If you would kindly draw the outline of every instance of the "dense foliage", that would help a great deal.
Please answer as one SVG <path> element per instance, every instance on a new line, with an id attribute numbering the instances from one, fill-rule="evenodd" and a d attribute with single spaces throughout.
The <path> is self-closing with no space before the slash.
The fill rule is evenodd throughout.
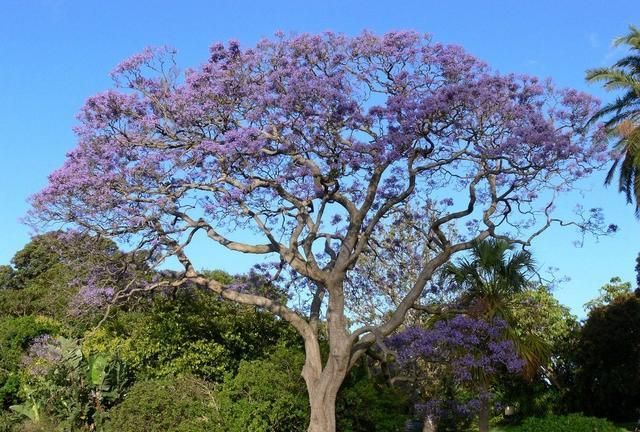
<path id="1" fill-rule="evenodd" d="M 74 310 L 82 285 L 89 282 L 86 264 L 68 257 L 81 253 L 90 265 L 127 259 L 105 242 L 65 243 L 65 247 L 43 247 L 43 242 L 59 242 L 59 234 L 36 237 L 17 261 L 24 268 L 38 269 L 24 273 L 19 285 L 13 278 L 15 263 L 8 272 L 10 284 L 0 292 L 0 304 L 5 305 L 0 318 L 0 392 L 3 402 L 0 431 L 145 431 L 149 427 L 180 431 L 304 431 L 309 423 L 309 400 L 299 369 L 304 361 L 301 338 L 284 322 L 259 308 L 230 303 L 196 286 L 150 292 L 111 308 L 107 321 L 92 308 L 78 316 Z M 636 343 L 629 343 L 633 322 L 640 322 L 640 305 L 627 284 L 616 279 L 602 288 L 600 296 L 589 303 L 590 315 L 583 328 L 544 288 L 527 288 L 477 305 L 482 292 L 462 286 L 452 290 L 451 305 L 438 304 L 440 320 L 414 318 L 426 327 L 415 327 L 397 335 L 389 346 L 395 348 L 402 368 L 392 363 L 392 358 L 375 352 L 351 372 L 337 398 L 337 427 L 344 432 L 399 431 L 407 419 L 437 414 L 439 430 L 461 430 L 471 425 L 480 402 L 489 394 L 496 407 L 512 404 L 518 408 L 515 418 L 578 410 L 615 419 L 634 420 L 636 379 L 633 368 Z M 509 331 L 517 335 L 536 334 L 552 347 L 550 360 L 531 378 L 515 374 L 523 364 Z M 499 305 L 497 316 L 509 316 L 514 326 L 499 318 L 486 322 L 490 305 Z M 206 273 L 213 279 L 229 282 L 234 278 L 220 271 Z M 405 385 L 408 375 L 420 388 Z M 410 366 L 417 358 L 419 367 Z"/>
<path id="2" fill-rule="evenodd" d="M 129 389 L 126 400 L 109 412 L 109 417 L 103 432 L 144 432 L 148 431 L 189 432 L 218 431 L 216 422 L 218 415 L 215 396 L 209 383 L 192 377 L 183 377 L 179 378 L 165 378 L 138 382 Z"/>
<path id="3" fill-rule="evenodd" d="M 113 307 L 107 320 L 90 308 L 80 316 L 75 313 L 80 284 L 87 283 L 83 263 L 65 258 L 74 245 L 43 248 L 43 241 L 59 242 L 58 234 L 35 238 L 25 251 L 39 250 L 40 254 L 20 252 L 21 265 L 39 269 L 0 291 L 0 303 L 6 307 L 0 316 L 0 393 L 2 397 L 0 432 L 61 432 L 96 431 L 105 432 L 140 432 L 165 430 L 179 432 L 218 431 L 304 431 L 309 421 L 309 402 L 304 383 L 299 373 L 304 356 L 299 336 L 284 322 L 258 308 L 233 304 L 197 287 L 185 287 L 137 296 L 129 303 Z M 409 410 L 406 398 L 378 378 L 359 372 L 349 378 L 338 401 L 341 430 L 355 432 L 375 431 L 388 432 L 399 430 Z M 85 243 L 78 252 L 93 254 L 83 260 L 93 264 L 104 257 L 103 242 L 94 250 L 89 250 Z M 206 272 L 217 280 L 230 281 L 234 278 L 222 271 Z M 55 307 L 44 307 L 52 295 L 61 300 Z M 32 292 L 32 297 L 17 296 L 22 292 Z M 27 255 L 37 261 L 30 265 Z"/>
<path id="4" fill-rule="evenodd" d="M 623 429 L 606 420 L 592 417 L 587 417 L 577 414 L 563 416 L 550 416 L 539 418 L 533 417 L 525 420 L 523 424 L 512 431 L 517 432 L 584 432 L 588 431 L 609 432 L 623 432 Z"/>
<path id="5" fill-rule="evenodd" d="M 106 321 L 100 313 L 74 314 L 75 302 L 88 273 L 85 264 L 73 259 L 74 242 L 44 249 L 43 242 L 58 242 L 58 234 L 35 238 L 16 263 L 36 270 L 25 272 L 19 284 L 10 276 L 18 270 L 8 271 L 10 284 L 0 292 L 0 303 L 4 307 L 0 321 L 0 393 L 2 397 L 1 431 L 127 431 L 164 430 L 187 431 L 304 431 L 309 421 L 309 399 L 298 371 L 304 361 L 301 339 L 287 324 L 258 308 L 229 303 L 196 286 L 148 293 L 122 305 L 114 305 Z M 406 419 L 437 413 L 440 430 L 460 430 L 473 424 L 473 415 L 487 388 L 495 405 L 516 404 L 516 419 L 529 415 L 576 410 L 617 419 L 633 420 L 638 401 L 633 397 L 637 385 L 633 367 L 636 343 L 628 343 L 633 323 L 640 322 L 640 305 L 627 284 L 616 279 L 602 288 L 600 296 L 589 303 L 590 314 L 582 329 L 546 288 L 527 288 L 500 299 L 494 299 L 514 322 L 513 332 L 537 334 L 553 347 L 551 358 L 532 379 L 504 372 L 517 370 L 523 364 L 508 337 L 506 321 L 481 321 L 489 316 L 476 306 L 470 289 L 458 289 L 451 306 L 440 304 L 443 320 L 425 319 L 426 328 L 417 328 L 398 335 L 392 344 L 405 367 L 409 360 L 422 359 L 419 368 L 411 371 L 412 380 L 421 377 L 421 391 L 403 384 L 407 369 L 399 369 L 375 352 L 351 372 L 337 398 L 337 427 L 344 432 L 400 431 Z M 87 263 L 113 263 L 113 257 L 125 258 L 103 242 L 86 242 L 75 247 Z M 476 369 L 481 366 L 485 379 L 493 374 L 490 387 L 483 389 Z M 234 278 L 220 271 L 206 273 L 212 278 L 228 282 Z M 543 421 L 563 424 L 568 421 L 555 419 Z M 456 315 L 467 307 L 467 314 Z"/>
<path id="6" fill-rule="evenodd" d="M 276 320 L 272 316 L 254 308 L 224 303 L 217 297 L 198 289 L 184 289 L 173 294 L 158 296 L 142 310 L 116 313 L 113 318 L 100 327 L 85 334 L 83 347 L 90 352 L 106 352 L 117 353 L 140 377 L 155 378 L 183 374 L 192 374 L 216 383 L 222 381 L 224 374 L 236 371 L 240 362 L 259 358 L 280 341 L 300 347 L 299 339 L 286 323 Z"/>
<path id="7" fill-rule="evenodd" d="M 576 377 L 574 397 L 579 401 L 580 409 L 591 415 L 626 421 L 637 420 L 640 401 L 640 298 L 633 294 L 626 294 L 613 299 L 611 303 L 592 309 L 581 332 L 576 355 Z"/>
<path id="8" fill-rule="evenodd" d="M 223 419 L 223 430 L 231 432 L 305 432 L 309 419 L 309 411 L 304 382 L 299 372 L 304 362 L 303 352 L 299 350 L 291 352 L 280 346 L 269 358 L 251 361 L 243 361 L 237 373 L 233 378 L 226 380 L 220 391 L 219 408 Z"/>

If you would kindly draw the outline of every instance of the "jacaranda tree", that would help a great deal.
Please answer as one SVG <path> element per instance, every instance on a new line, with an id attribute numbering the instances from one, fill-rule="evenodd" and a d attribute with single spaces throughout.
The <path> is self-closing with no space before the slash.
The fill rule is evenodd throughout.
<path id="1" fill-rule="evenodd" d="M 553 214 L 559 196 L 604 160 L 602 135 L 584 126 L 598 106 L 592 98 L 573 90 L 559 90 L 532 77 L 498 74 L 457 46 L 441 45 L 410 31 L 377 36 L 366 32 L 354 38 L 335 34 L 281 36 L 244 50 L 237 42 L 213 45 L 204 65 L 178 73 L 171 49 L 148 49 L 118 65 L 113 74 L 117 88 L 89 98 L 79 116 L 78 146 L 69 153 L 64 166 L 50 176 L 50 184 L 33 198 L 33 223 L 56 222 L 128 242 L 132 248 L 144 249 L 156 263 L 175 256 L 184 268 L 165 280 L 136 280 L 112 296 L 113 302 L 125 298 L 128 292 L 171 286 L 200 285 L 231 301 L 258 306 L 291 323 L 304 339 L 306 355 L 302 372 L 309 394 L 311 409 L 310 431 L 335 431 L 335 397 L 350 367 L 374 344 L 397 329 L 434 274 L 455 253 L 469 249 L 475 241 L 507 234 L 525 245 L 559 219 Z M 415 209 L 429 237 L 429 251 L 414 282 L 394 309 L 376 326 L 351 327 L 344 286 L 363 253 L 378 248 L 375 238 L 409 208 Z M 202 234 L 231 251 L 275 258 L 260 278 L 248 277 L 245 284 L 216 282 L 198 272 L 190 260 L 190 242 Z M 597 210 L 572 221 L 585 231 L 602 221 Z M 328 355 L 323 358 L 320 347 L 321 331 L 328 337 Z M 275 294 L 286 288 L 291 300 Z M 266 277 L 277 289 L 264 289 Z M 253 242 L 244 241 L 253 229 Z"/>
<path id="2" fill-rule="evenodd" d="M 415 374 L 417 382 L 429 380 L 428 375 L 424 370 L 432 369 L 431 372 L 453 382 L 456 386 L 464 388 L 468 393 L 468 400 L 460 401 L 438 395 L 419 408 L 423 415 L 432 421 L 436 422 L 444 417 L 471 417 L 478 415 L 479 432 L 489 432 L 490 403 L 492 398 L 490 384 L 492 378 L 500 372 L 516 373 L 521 371 L 525 364 L 518 354 L 514 343 L 506 337 L 505 331 L 508 325 L 504 320 L 497 318 L 486 320 L 463 315 L 458 315 L 449 320 L 438 321 L 432 328 L 411 327 L 393 336 L 389 341 L 396 351 L 400 365 L 411 365 L 411 369 L 418 370 Z"/>

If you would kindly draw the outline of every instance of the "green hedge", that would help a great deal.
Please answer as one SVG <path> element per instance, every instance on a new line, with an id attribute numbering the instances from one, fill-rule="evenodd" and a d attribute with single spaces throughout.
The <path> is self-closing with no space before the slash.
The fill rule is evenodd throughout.
<path id="1" fill-rule="evenodd" d="M 580 414 L 572 414 L 564 416 L 557 416 L 553 415 L 539 418 L 533 417 L 526 419 L 523 424 L 513 429 L 513 432 L 622 432 L 626 429 L 619 428 L 607 420 L 593 417 L 587 417 Z"/>
<path id="2" fill-rule="evenodd" d="M 213 392 L 204 381 L 192 377 L 168 378 L 138 382 L 131 389 L 123 402 L 111 410 L 108 414 L 109 419 L 104 429 L 105 432 L 148 432 L 152 431 L 175 432 L 193 432 L 214 431 L 218 430 L 215 423 L 216 413 Z"/>

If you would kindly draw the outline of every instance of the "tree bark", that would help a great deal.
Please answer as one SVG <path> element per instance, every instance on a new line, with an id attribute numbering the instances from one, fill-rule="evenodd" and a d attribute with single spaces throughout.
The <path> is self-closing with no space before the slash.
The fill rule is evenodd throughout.
<path id="1" fill-rule="evenodd" d="M 435 420 L 430 416 L 425 417 L 422 432 L 436 432 L 437 428 L 437 424 Z"/>
<path id="2" fill-rule="evenodd" d="M 308 432 L 335 432 L 336 428 L 336 424 L 335 405 L 337 393 L 316 391 L 310 390 L 309 394 L 311 410 L 311 417 Z"/>
<path id="3" fill-rule="evenodd" d="M 488 385 L 484 377 L 481 384 L 480 406 L 479 410 L 478 419 L 479 432 L 489 432 L 490 406 L 489 400 Z"/>
<path id="4" fill-rule="evenodd" d="M 343 355 L 336 356 L 330 355 L 324 368 L 320 374 L 313 377 L 314 373 L 309 373 L 309 369 L 305 369 L 303 373 L 307 386 L 311 411 L 311 417 L 308 432 L 335 432 L 336 428 L 336 418 L 335 407 L 338 392 L 345 378 L 348 371 L 349 359 L 349 350 L 341 354 Z"/>
<path id="5" fill-rule="evenodd" d="M 311 339 L 305 339 L 305 347 L 306 357 L 302 375 L 305 380 L 309 397 L 311 416 L 308 432 L 336 432 L 336 424 L 335 405 L 338 392 L 350 368 L 352 342 L 350 340 L 347 328 L 347 321 L 344 315 L 344 300 L 341 292 L 329 285 L 328 290 L 334 295 L 329 297 L 329 306 L 327 316 L 327 328 L 329 335 L 329 353 L 323 368 L 319 342 L 315 336 Z"/>
<path id="6" fill-rule="evenodd" d="M 479 432 L 489 432 L 489 406 L 488 401 L 484 400 L 481 403 L 478 420 Z"/>

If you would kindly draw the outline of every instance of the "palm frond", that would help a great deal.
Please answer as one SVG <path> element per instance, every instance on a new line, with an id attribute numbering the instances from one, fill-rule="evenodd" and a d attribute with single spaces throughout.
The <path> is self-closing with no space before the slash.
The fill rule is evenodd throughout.
<path id="1" fill-rule="evenodd" d="M 640 125 L 640 69 L 640 28 L 631 25 L 628 33 L 614 40 L 614 46 L 626 45 L 632 53 L 616 61 L 611 67 L 597 68 L 587 71 L 586 77 L 589 82 L 600 82 L 606 90 L 624 90 L 624 94 L 601 108 L 588 122 L 592 123 L 605 118 L 604 125 L 611 136 L 615 136 L 617 141 L 614 147 L 620 149 L 620 155 L 614 158 L 613 163 L 605 178 L 605 185 L 609 185 L 617 172 L 618 176 L 618 191 L 624 194 L 627 203 L 635 203 L 636 216 L 640 219 Z M 623 126 L 628 130 L 631 125 L 630 131 L 621 130 Z"/>
<path id="2" fill-rule="evenodd" d="M 623 36 L 618 37 L 613 41 L 614 46 L 629 45 L 633 49 L 640 49 L 640 29 L 633 25 L 629 25 L 629 33 Z"/>
<path id="3" fill-rule="evenodd" d="M 632 182 L 634 175 L 634 171 L 638 169 L 634 167 L 633 161 L 633 157 L 628 153 L 626 153 L 622 162 L 619 169 L 619 181 L 618 190 L 625 195 L 628 204 L 633 203 L 632 186 Z"/>
<path id="4" fill-rule="evenodd" d="M 605 122 L 605 127 L 612 128 L 632 113 L 628 113 L 630 105 L 636 103 L 638 98 L 635 92 L 630 90 L 620 97 L 602 107 L 590 120 L 591 123 L 614 114 L 614 115 Z"/>
<path id="5" fill-rule="evenodd" d="M 607 173 L 605 180 L 605 185 L 608 185 L 607 186 L 612 182 L 613 178 L 615 175 L 617 168 L 620 163 L 621 158 L 617 157 L 614 161 L 614 162 Z"/>
<path id="6" fill-rule="evenodd" d="M 640 72 L 640 55 L 631 55 L 624 57 L 616 62 L 612 65 L 617 68 L 625 68 L 632 69 L 629 73 L 633 73 L 633 70 Z"/>

